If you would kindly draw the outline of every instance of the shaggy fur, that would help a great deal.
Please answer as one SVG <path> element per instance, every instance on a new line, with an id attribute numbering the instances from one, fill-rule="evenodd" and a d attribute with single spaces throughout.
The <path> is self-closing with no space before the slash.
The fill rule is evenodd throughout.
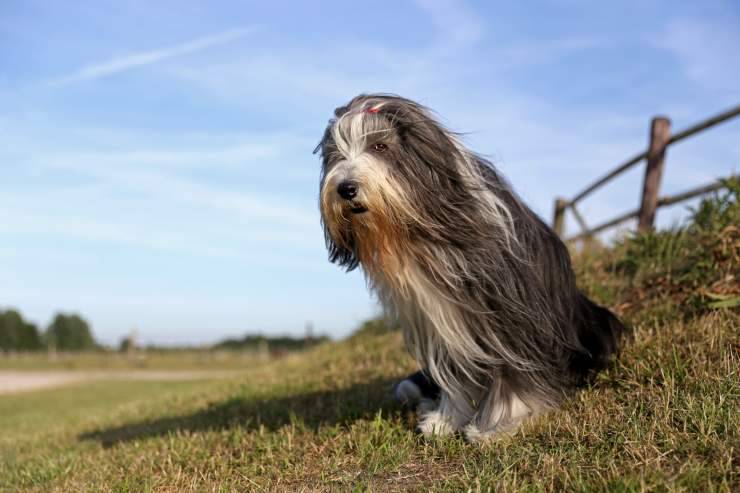
<path id="1" fill-rule="evenodd" d="M 517 197 L 491 163 L 469 150 L 423 106 L 395 95 L 360 95 L 335 112 L 317 149 L 322 158 L 320 208 L 330 260 L 351 270 L 361 265 L 370 289 L 376 293 L 388 315 L 402 324 L 407 348 L 428 375 L 407 381 L 396 392 L 402 399 L 420 401 L 420 430 L 427 434 L 462 432 L 474 442 L 515 428 L 523 419 L 558 405 L 566 393 L 606 365 L 618 348 L 623 326 L 612 313 L 588 300 L 576 287 L 568 251 L 556 234 Z M 424 379 L 440 396 L 430 395 L 416 384 Z"/>

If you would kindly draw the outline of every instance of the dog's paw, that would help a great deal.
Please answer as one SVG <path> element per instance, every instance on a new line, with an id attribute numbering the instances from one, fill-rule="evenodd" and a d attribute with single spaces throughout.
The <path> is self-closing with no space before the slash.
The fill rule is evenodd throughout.
<path id="1" fill-rule="evenodd" d="M 463 433 L 466 440 L 470 443 L 485 443 L 498 438 L 500 435 L 495 428 L 486 430 L 482 430 L 473 423 L 470 423 L 463 428 Z"/>
<path id="2" fill-rule="evenodd" d="M 448 436 L 458 431 L 450 418 L 446 416 L 437 409 L 420 410 L 420 418 L 418 426 L 418 430 L 425 436 L 429 437 L 434 436 Z M 420 409 L 424 407 L 425 402 L 429 399 L 423 399 L 420 404 Z"/>

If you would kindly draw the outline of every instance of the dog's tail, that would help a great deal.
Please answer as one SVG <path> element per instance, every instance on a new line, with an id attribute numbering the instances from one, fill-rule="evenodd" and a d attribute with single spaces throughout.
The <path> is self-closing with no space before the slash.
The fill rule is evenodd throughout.
<path id="1" fill-rule="evenodd" d="M 579 292 L 575 319 L 578 337 L 583 350 L 574 352 L 571 358 L 570 365 L 571 370 L 579 384 L 587 383 L 592 376 L 609 365 L 613 357 L 617 356 L 620 350 L 622 340 L 627 330 L 621 321 L 608 309 L 598 305 Z"/>

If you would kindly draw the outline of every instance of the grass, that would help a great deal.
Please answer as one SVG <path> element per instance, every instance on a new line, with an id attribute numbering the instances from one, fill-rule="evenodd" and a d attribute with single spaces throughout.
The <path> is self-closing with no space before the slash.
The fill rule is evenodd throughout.
<path id="1" fill-rule="evenodd" d="M 415 367 L 402 349 L 401 335 L 371 323 L 349 340 L 327 344 L 277 360 L 252 364 L 243 377 L 227 380 L 181 383 L 113 382 L 3 397 L 0 401 L 0 491 L 399 491 L 615 491 L 728 492 L 740 490 L 738 451 L 740 447 L 740 315 L 733 301 L 738 293 L 738 216 L 701 223 L 696 219 L 683 229 L 626 239 L 613 248 L 594 247 L 575 257 L 581 285 L 595 298 L 617 309 L 634 330 L 619 360 L 590 387 L 574 395 L 561 409 L 540 418 L 513 435 L 483 446 L 468 444 L 458 438 L 425 440 L 414 431 L 415 417 L 399 409 L 391 399 L 392 384 Z M 722 210 L 719 196 L 707 206 L 713 214 Z"/>

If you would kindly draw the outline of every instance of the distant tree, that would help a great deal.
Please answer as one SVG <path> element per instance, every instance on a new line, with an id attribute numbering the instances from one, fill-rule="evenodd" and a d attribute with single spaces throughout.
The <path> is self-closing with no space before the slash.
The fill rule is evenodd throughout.
<path id="1" fill-rule="evenodd" d="M 11 310 L 0 312 L 0 350 L 7 351 L 17 350 L 18 342 L 18 333 L 17 326 L 14 315 L 14 311 Z"/>
<path id="2" fill-rule="evenodd" d="M 23 320 L 21 315 L 17 310 L 0 311 L 0 350 L 5 351 L 34 351 L 41 350 L 43 346 L 39 332 L 36 326 Z"/>
<path id="3" fill-rule="evenodd" d="M 214 345 L 213 349 L 258 351 L 266 346 L 271 351 L 278 351 L 280 352 L 301 350 L 329 340 L 328 336 L 313 336 L 310 338 L 283 336 L 266 336 L 258 334 L 249 334 L 240 339 L 233 338 L 224 340 Z"/>
<path id="4" fill-rule="evenodd" d="M 68 314 L 58 313 L 46 331 L 46 337 L 49 344 L 53 344 L 56 349 L 66 351 L 74 351 L 87 350 L 96 348 L 96 344 L 91 332 L 90 328 L 87 322 L 79 316 L 75 314 Z"/>
<path id="5" fill-rule="evenodd" d="M 37 327 L 25 321 L 17 310 L 8 310 L 0 313 L 0 349 L 7 350 L 32 351 L 41 349 L 42 346 Z"/>

